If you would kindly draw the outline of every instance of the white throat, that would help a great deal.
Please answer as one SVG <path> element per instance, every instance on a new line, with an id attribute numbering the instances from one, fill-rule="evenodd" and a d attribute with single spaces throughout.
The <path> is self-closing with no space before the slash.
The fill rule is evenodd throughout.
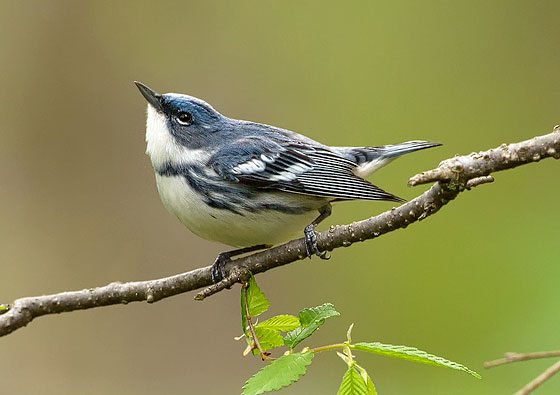
<path id="1" fill-rule="evenodd" d="M 150 157 L 152 164 L 155 169 L 160 168 L 168 163 L 176 164 L 183 163 L 195 163 L 202 164 L 209 158 L 210 154 L 201 150 L 193 150 L 185 147 L 178 143 L 172 135 L 168 128 L 166 119 L 164 115 L 156 111 L 154 107 L 148 104 L 146 130 L 146 139 L 147 145 L 146 154 Z"/>

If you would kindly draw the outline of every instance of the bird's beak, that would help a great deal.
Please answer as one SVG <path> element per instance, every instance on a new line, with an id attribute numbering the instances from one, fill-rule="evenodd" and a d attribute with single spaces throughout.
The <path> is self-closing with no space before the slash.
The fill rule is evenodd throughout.
<path id="1" fill-rule="evenodd" d="M 162 105 L 161 103 L 162 95 L 154 91 L 150 88 L 142 83 L 137 81 L 134 81 L 140 92 L 148 102 L 151 105 L 158 111 L 162 111 Z"/>

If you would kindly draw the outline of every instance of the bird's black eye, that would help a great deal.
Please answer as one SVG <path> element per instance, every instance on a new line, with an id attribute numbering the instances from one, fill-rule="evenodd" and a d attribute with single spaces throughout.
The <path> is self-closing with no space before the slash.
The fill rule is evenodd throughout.
<path id="1" fill-rule="evenodd" d="M 177 121 L 182 125 L 183 125 L 187 126 L 192 124 L 193 120 L 193 117 L 191 113 L 187 112 L 180 112 L 176 117 Z"/>

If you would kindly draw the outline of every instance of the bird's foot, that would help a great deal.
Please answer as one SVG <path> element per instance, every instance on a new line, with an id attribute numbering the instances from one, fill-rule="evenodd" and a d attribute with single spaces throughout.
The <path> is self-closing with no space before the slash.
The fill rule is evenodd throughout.
<path id="1" fill-rule="evenodd" d="M 304 230 L 304 235 L 307 255 L 310 259 L 312 255 L 316 255 L 322 259 L 327 260 L 331 258 L 330 254 L 326 251 L 321 252 L 318 248 L 317 241 L 317 234 L 315 230 L 315 225 L 311 224 L 306 226 Z"/>
<path id="2" fill-rule="evenodd" d="M 213 283 L 218 283 L 227 277 L 226 265 L 231 261 L 230 255 L 227 253 L 220 253 L 216 258 L 211 268 L 211 275 Z"/>
<path id="3" fill-rule="evenodd" d="M 271 245 L 265 244 L 261 244 L 220 253 L 217 257 L 214 263 L 211 268 L 211 275 L 213 283 L 217 283 L 227 278 L 230 273 L 226 270 L 226 266 L 232 261 L 232 257 L 251 252 L 264 249 L 271 247 Z"/>

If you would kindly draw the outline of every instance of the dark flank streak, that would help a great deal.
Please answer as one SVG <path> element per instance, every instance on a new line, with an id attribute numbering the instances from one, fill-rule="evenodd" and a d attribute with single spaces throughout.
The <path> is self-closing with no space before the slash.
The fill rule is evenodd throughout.
<path id="1" fill-rule="evenodd" d="M 201 199 L 210 207 L 221 210 L 226 210 L 239 215 L 244 216 L 244 212 L 255 213 L 263 211 L 273 211 L 295 215 L 302 214 L 313 209 L 303 206 L 291 206 L 275 203 L 264 202 L 256 196 L 267 192 L 246 186 L 240 188 L 233 185 L 227 185 L 222 178 L 215 178 L 210 177 L 206 174 L 201 166 L 191 165 L 176 165 L 167 163 L 156 171 L 160 176 L 169 177 L 183 177 L 193 191 L 200 195 Z"/>

